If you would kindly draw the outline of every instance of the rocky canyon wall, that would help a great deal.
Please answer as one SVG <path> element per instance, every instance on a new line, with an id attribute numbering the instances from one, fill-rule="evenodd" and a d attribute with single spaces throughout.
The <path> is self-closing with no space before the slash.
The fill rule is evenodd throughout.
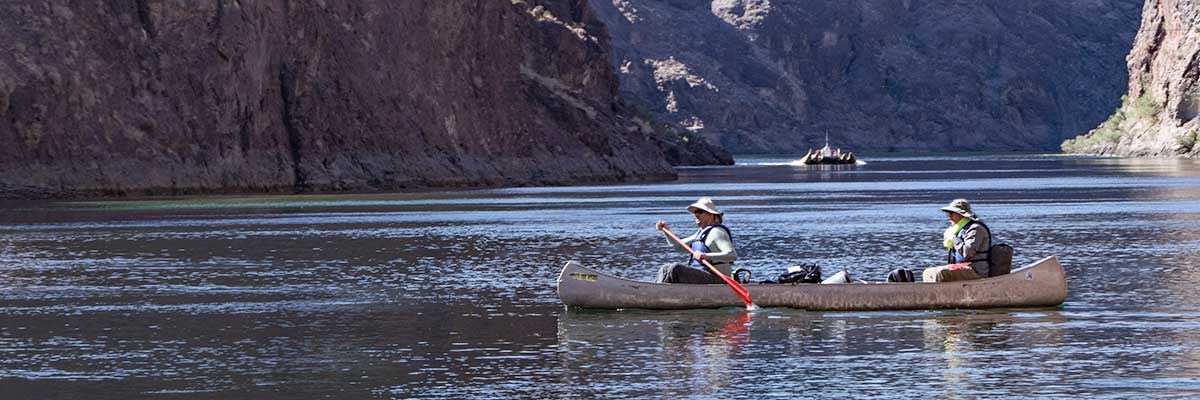
<path id="1" fill-rule="evenodd" d="M 1140 28 L 1127 61 L 1129 82 L 1127 92 L 1120 107 L 1103 123 L 1086 134 L 1063 142 L 1063 150 L 1068 152 L 1124 156 L 1169 156 L 1200 157 L 1200 147 L 1197 136 L 1200 132 L 1200 5 L 1190 0 L 1148 0 L 1145 5 Z"/>
<path id="2" fill-rule="evenodd" d="M 728 154 L 669 134 L 656 136 L 654 126 L 620 101 L 605 29 L 584 0 L 343 1 L 231 0 L 174 2 L 157 0 L 85 0 L 65 2 L 0 2 L 0 94 L 0 197 L 19 197 L 400 189 L 437 186 L 553 184 L 659 180 L 675 176 L 663 152 L 688 161 L 729 162 Z"/>
<path id="3" fill-rule="evenodd" d="M 1125 87 L 1124 56 L 1129 52 L 1142 8 L 1142 0 L 1023 0 L 995 1 L 861 0 L 813 1 L 750 0 L 590 0 L 612 35 L 614 62 L 621 75 L 621 90 L 650 113 L 737 152 L 801 152 L 822 145 L 827 132 L 836 146 L 866 151 L 963 151 L 1056 150 L 1062 140 L 1093 127 L 1111 113 Z"/>

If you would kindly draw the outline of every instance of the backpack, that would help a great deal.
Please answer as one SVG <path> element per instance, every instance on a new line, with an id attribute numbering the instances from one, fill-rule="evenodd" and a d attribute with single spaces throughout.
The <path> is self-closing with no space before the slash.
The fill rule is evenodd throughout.
<path id="1" fill-rule="evenodd" d="M 988 256 L 989 268 L 989 277 L 994 277 L 1010 273 L 1011 269 L 1012 257 L 1014 253 L 1013 247 L 1005 243 L 1001 243 L 990 247 Z"/>
<path id="2" fill-rule="evenodd" d="M 815 264 L 807 264 L 805 265 L 795 266 L 788 268 L 789 272 L 783 274 L 777 279 L 777 283 L 788 283 L 792 284 L 801 283 L 817 283 L 821 281 L 821 270 L 819 266 Z"/>
<path id="3" fill-rule="evenodd" d="M 902 268 L 898 268 L 891 271 L 887 276 L 887 282 L 915 282 L 914 274 L 910 270 Z"/>

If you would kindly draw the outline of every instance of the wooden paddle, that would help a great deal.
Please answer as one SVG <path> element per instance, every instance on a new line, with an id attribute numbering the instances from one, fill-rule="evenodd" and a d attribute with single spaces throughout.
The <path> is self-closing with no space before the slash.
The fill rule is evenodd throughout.
<path id="1" fill-rule="evenodd" d="M 744 303 L 747 309 L 752 310 L 759 308 L 752 302 L 751 297 L 747 289 L 742 285 L 728 276 L 722 273 L 718 270 L 706 259 L 700 259 L 701 263 L 725 282 Z M 691 252 L 690 247 L 679 238 L 672 232 L 664 226 L 661 230 L 677 243 L 686 249 Z"/>

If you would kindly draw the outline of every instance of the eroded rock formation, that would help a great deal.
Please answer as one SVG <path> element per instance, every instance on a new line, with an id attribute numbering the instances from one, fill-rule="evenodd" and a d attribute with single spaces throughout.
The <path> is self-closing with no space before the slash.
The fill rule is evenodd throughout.
<path id="1" fill-rule="evenodd" d="M 0 123 L 0 197 L 23 197 L 111 194 L 168 194 L 220 192 L 362 190 L 438 186 L 554 184 L 670 179 L 674 174 L 663 153 L 690 160 L 729 156 L 702 145 L 653 136 L 654 129 L 620 101 L 604 28 L 583 0 L 357 1 L 236 1 L 88 0 L 68 2 L 5 2 L 0 5 Z"/>
<path id="2" fill-rule="evenodd" d="M 959 2 L 912 0 L 781 1 L 775 0 L 590 0 L 610 30 L 622 91 L 653 115 L 722 144 L 734 152 L 799 152 L 823 146 L 826 131 L 834 144 L 860 151 L 1056 150 L 1063 139 L 1096 125 L 1111 112 L 1126 84 L 1123 61 L 1137 29 L 1142 0 L 1031 0 Z"/>
<path id="3" fill-rule="evenodd" d="M 1132 50 L 1127 59 L 1129 80 L 1127 92 L 1120 107 L 1102 124 L 1085 135 L 1064 142 L 1063 149 L 1069 152 L 1127 156 L 1175 156 L 1200 157 L 1200 147 L 1197 136 L 1200 132 L 1200 6 L 1191 0 L 1147 0 L 1145 6 L 1140 27 Z"/>

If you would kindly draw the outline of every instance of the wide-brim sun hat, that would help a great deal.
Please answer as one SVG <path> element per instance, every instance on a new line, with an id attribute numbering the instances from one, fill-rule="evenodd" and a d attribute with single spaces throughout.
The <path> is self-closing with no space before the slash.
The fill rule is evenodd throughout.
<path id="1" fill-rule="evenodd" d="M 702 197 L 692 204 L 687 207 L 688 211 L 693 213 L 698 210 L 707 212 L 708 213 L 716 215 L 723 215 L 723 212 L 718 209 L 713 202 L 710 197 Z"/>
<path id="2" fill-rule="evenodd" d="M 947 212 L 955 213 L 971 220 L 978 220 L 978 217 L 972 212 L 970 204 L 967 199 L 955 199 L 946 206 L 941 208 L 940 210 Z"/>

